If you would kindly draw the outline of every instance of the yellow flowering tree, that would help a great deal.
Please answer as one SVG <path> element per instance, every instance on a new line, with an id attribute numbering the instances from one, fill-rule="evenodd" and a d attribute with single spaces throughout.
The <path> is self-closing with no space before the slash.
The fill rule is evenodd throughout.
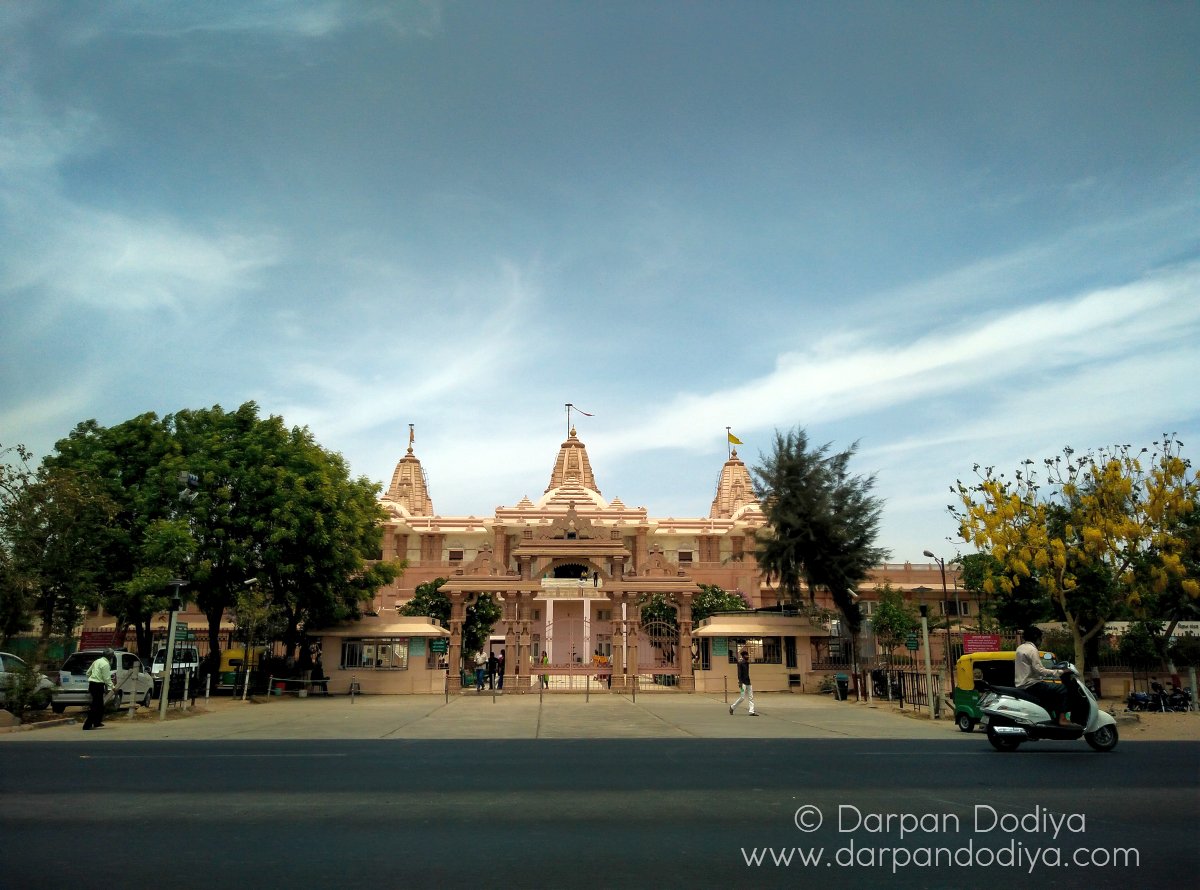
<path id="1" fill-rule="evenodd" d="M 1176 587 L 1189 602 L 1200 598 L 1200 587 L 1192 561 L 1186 558 L 1190 541 L 1188 531 L 1200 492 L 1190 462 L 1182 456 L 1182 442 L 1165 434 L 1160 442 L 1136 452 L 1128 445 L 1078 456 L 1068 447 L 1057 457 L 1044 460 L 1040 469 L 1027 459 L 1010 479 L 992 467 L 976 468 L 977 481 L 968 485 L 959 480 L 952 488 L 960 503 L 949 506 L 963 541 L 994 557 L 1002 568 L 984 583 L 988 594 L 1006 596 L 1025 584 L 1037 583 L 1053 603 L 1072 633 L 1077 667 L 1084 668 L 1084 646 L 1124 604 L 1135 610 L 1149 596 Z"/>

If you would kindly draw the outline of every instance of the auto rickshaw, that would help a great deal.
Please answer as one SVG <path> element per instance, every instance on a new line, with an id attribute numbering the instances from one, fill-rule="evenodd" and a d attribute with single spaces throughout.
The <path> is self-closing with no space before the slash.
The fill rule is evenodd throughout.
<path id="1" fill-rule="evenodd" d="M 1015 651 L 993 651 L 965 654 L 959 658 L 956 665 L 953 701 L 956 725 L 963 732 L 971 732 L 983 715 L 979 705 L 980 695 L 976 687 L 979 682 L 995 685 L 1013 686 L 1015 682 Z M 1053 652 L 1039 651 L 1041 658 L 1046 667 L 1052 667 L 1056 660 Z"/>
<path id="2" fill-rule="evenodd" d="M 243 645 L 236 648 L 224 650 L 221 653 L 216 689 L 221 691 L 228 690 L 236 691 L 237 685 L 245 673 L 245 663 L 246 647 Z M 250 650 L 255 666 L 259 663 L 266 650 L 266 646 L 254 646 Z"/>

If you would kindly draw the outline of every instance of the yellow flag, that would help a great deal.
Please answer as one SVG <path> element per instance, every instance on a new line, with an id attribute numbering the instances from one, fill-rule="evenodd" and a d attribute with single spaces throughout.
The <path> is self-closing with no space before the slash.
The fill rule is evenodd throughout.
<path id="1" fill-rule="evenodd" d="M 741 445 L 744 443 L 741 440 L 732 434 L 731 432 L 727 432 L 728 441 L 730 444 Z"/>

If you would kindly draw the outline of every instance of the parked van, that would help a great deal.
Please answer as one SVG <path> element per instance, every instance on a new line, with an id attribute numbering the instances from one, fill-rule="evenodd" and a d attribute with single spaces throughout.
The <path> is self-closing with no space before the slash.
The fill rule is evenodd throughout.
<path id="1" fill-rule="evenodd" d="M 956 724 L 962 732 L 971 732 L 984 714 L 978 705 L 980 696 L 976 686 L 979 681 L 990 685 L 1013 686 L 1015 682 L 1015 651 L 995 651 L 966 654 L 957 659 L 953 700 Z M 1052 668 L 1057 660 L 1053 653 L 1040 651 L 1042 662 L 1048 668 Z"/>
<path id="2" fill-rule="evenodd" d="M 172 671 L 179 671 L 186 670 L 195 672 L 199 669 L 200 661 L 197 649 L 193 647 L 177 646 L 174 650 L 172 657 Z M 167 651 L 166 647 L 161 647 L 154 654 L 151 666 L 151 673 L 155 680 L 159 680 L 164 669 Z"/>

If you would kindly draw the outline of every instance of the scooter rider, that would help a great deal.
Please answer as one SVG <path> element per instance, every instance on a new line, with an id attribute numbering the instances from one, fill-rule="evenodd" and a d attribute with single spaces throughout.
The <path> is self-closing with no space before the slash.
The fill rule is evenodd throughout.
<path id="1" fill-rule="evenodd" d="M 1058 726 L 1070 727 L 1066 712 L 1066 689 L 1061 685 L 1045 682 L 1046 678 L 1057 679 L 1057 673 L 1043 665 L 1038 647 L 1042 639 L 1042 631 L 1033 625 L 1024 632 L 1024 641 L 1015 651 L 1015 683 L 1017 687 L 1032 694 L 1048 710 L 1058 715 Z"/>

